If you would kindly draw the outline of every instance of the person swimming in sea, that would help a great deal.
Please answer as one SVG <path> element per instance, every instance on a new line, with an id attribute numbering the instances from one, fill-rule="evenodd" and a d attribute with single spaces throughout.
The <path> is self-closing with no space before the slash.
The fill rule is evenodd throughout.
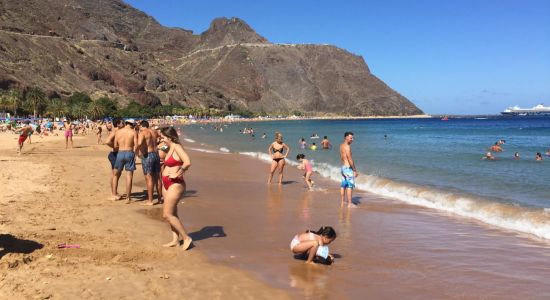
<path id="1" fill-rule="evenodd" d="M 323 150 L 327 150 L 332 148 L 332 145 L 329 140 L 327 136 L 324 136 L 322 142 L 321 140 L 321 145 Z"/>
<path id="2" fill-rule="evenodd" d="M 321 261 L 323 259 L 330 263 L 335 259 L 330 253 L 327 245 L 333 242 L 337 237 L 335 230 L 329 226 L 325 226 L 316 231 L 308 230 L 302 233 L 296 234 L 293 238 L 290 244 L 290 250 L 297 256 L 306 257 L 306 264 L 312 264 Z"/>
<path id="3" fill-rule="evenodd" d="M 520 155 L 519 152 L 515 152 L 514 157 L 514 159 L 519 160 L 520 159 Z"/>
<path id="4" fill-rule="evenodd" d="M 537 152 L 535 158 L 536 161 L 542 161 L 543 159 L 542 154 L 539 152 Z"/>
<path id="5" fill-rule="evenodd" d="M 311 147 L 310 145 L 310 150 L 317 150 L 317 146 L 316 143 L 312 143 Z"/>
<path id="6" fill-rule="evenodd" d="M 307 185 L 309 190 L 312 191 L 314 182 L 311 180 L 311 176 L 313 172 L 312 167 L 310 161 L 306 159 L 304 154 L 298 154 L 296 158 L 301 164 L 298 167 L 298 169 L 306 171 L 305 172 L 303 176 L 305 181 Z"/>
<path id="7" fill-rule="evenodd" d="M 307 143 L 305 139 L 305 138 L 302 137 L 299 142 L 300 149 L 306 149 L 307 145 Z"/>
<path id="8" fill-rule="evenodd" d="M 489 150 L 493 152 L 502 152 L 503 150 L 499 143 L 500 142 L 494 142 L 496 143 L 492 146 L 491 146 Z"/>
<path id="9" fill-rule="evenodd" d="M 495 158 L 489 150 L 482 159 L 489 160 L 495 160 Z"/>

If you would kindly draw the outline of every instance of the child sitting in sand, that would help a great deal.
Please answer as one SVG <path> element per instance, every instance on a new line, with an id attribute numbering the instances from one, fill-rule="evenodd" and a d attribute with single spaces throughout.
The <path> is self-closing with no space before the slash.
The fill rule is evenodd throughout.
<path id="1" fill-rule="evenodd" d="M 311 180 L 311 176 L 313 172 L 311 164 L 309 160 L 305 159 L 305 155 L 303 154 L 298 154 L 296 158 L 301 164 L 298 167 L 298 169 L 305 170 L 304 177 L 304 179 L 307 185 L 309 190 L 312 190 L 314 182 Z"/>
<path id="2" fill-rule="evenodd" d="M 329 254 L 328 247 L 327 245 L 336 239 L 336 232 L 331 226 L 325 226 L 327 227 L 322 227 L 317 231 L 313 231 L 309 230 L 305 232 L 295 235 L 290 244 L 291 251 L 297 256 L 306 256 L 307 258 L 306 263 L 310 264 L 316 262 L 324 260 L 330 264 L 333 261 L 334 257 Z"/>

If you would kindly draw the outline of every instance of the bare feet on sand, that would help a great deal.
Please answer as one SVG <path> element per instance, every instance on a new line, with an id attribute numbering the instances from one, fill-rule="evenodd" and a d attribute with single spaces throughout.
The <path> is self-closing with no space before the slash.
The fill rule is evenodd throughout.
<path id="1" fill-rule="evenodd" d="M 119 194 L 109 197 L 109 200 L 116 201 L 120 200 L 120 198 L 121 200 L 123 196 L 122 195 L 118 195 Z"/>
<path id="2" fill-rule="evenodd" d="M 180 241 L 179 240 L 175 240 L 174 242 L 174 240 L 170 242 L 162 245 L 164 247 L 174 247 L 180 244 Z"/>
<path id="3" fill-rule="evenodd" d="M 188 239 L 184 239 L 184 242 L 182 246 L 182 250 L 188 250 L 189 246 L 190 247 L 192 243 L 192 238 L 190 237 L 186 238 Z"/>
<path id="4" fill-rule="evenodd" d="M 143 206 L 152 206 L 156 204 L 153 202 L 148 201 L 145 203 L 140 204 Z"/>

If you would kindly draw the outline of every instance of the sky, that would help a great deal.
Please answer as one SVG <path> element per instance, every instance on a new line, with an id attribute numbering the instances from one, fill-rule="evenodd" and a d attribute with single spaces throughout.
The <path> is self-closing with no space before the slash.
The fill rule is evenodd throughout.
<path id="1" fill-rule="evenodd" d="M 550 106 L 550 0 L 377 0 L 346 0 L 336 1 L 314 0 L 211 0 L 207 1 L 167 0 L 124 0 L 130 5 L 152 16 L 164 26 L 185 28 L 199 34 L 208 29 L 211 21 L 217 17 L 238 17 L 246 22 L 258 33 L 274 43 L 332 44 L 364 58 L 372 73 L 415 104 L 427 114 L 497 114 L 509 106 L 530 107 L 542 103 Z"/>

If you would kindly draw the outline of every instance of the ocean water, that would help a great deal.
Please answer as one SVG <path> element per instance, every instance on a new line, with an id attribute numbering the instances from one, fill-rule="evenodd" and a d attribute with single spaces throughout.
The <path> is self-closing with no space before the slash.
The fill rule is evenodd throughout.
<path id="1" fill-rule="evenodd" d="M 336 188 L 341 178 L 338 148 L 346 131 L 353 131 L 355 140 L 352 145 L 353 156 L 360 175 L 356 180 L 357 188 L 386 197 L 475 219 L 495 226 L 525 233 L 550 240 L 550 156 L 544 155 L 550 148 L 550 118 L 504 118 L 472 119 L 464 118 L 445 121 L 437 119 L 328 120 L 310 120 L 255 122 L 240 122 L 223 125 L 223 132 L 213 130 L 213 124 L 194 124 L 183 128 L 185 138 L 192 143 L 191 148 L 202 149 L 204 145 L 214 146 L 222 153 L 238 153 L 262 160 L 270 161 L 267 150 L 276 132 L 282 132 L 285 142 L 291 149 L 289 167 L 296 166 L 296 155 L 303 152 L 313 163 L 313 167 L 317 174 L 333 180 Z M 308 144 L 319 143 L 326 134 L 334 147 L 330 150 L 314 150 L 300 149 L 299 139 L 304 137 Z M 503 153 L 495 153 L 496 161 L 481 160 L 489 147 L 500 139 L 506 140 Z M 246 127 L 255 129 L 255 136 L 239 133 Z M 536 152 L 543 152 L 544 161 L 538 163 L 534 158 Z M 522 159 L 514 160 L 514 152 L 519 152 Z M 309 139 L 313 133 L 319 135 L 320 139 Z M 264 140 L 260 137 L 264 134 L 268 135 Z"/>

